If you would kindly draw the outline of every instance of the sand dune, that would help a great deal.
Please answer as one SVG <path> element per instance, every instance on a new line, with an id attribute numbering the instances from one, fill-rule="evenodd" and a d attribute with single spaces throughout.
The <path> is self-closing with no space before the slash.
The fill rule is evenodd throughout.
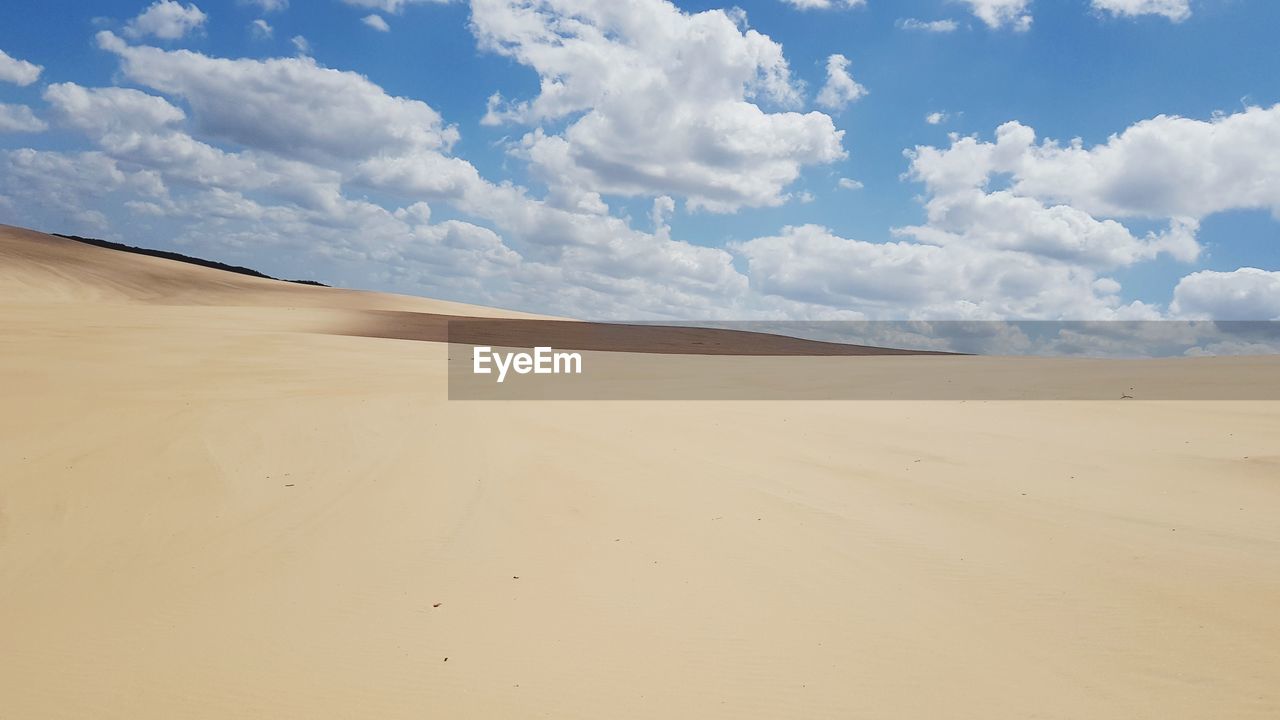
<path id="1" fill-rule="evenodd" d="M 975 718 L 1276 718 L 1280 706 L 1280 402 L 449 402 L 446 397 L 444 344 L 353 335 L 347 330 L 371 311 L 503 317 L 485 308 L 260 280 L 0 227 L 0 718 Z M 894 358 L 820 358 L 825 362 L 895 362 Z M 995 367 L 1018 373 L 1020 359 L 998 358 Z"/>

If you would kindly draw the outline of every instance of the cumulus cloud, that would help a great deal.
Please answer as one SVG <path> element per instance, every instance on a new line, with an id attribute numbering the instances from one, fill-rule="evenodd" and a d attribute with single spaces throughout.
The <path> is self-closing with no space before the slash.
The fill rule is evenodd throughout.
<path id="1" fill-rule="evenodd" d="M 931 33 L 950 33 L 956 31 L 959 27 L 956 21 L 947 19 L 943 20 L 925 21 L 914 18 L 907 18 L 899 21 L 898 25 L 903 29 Z"/>
<path id="2" fill-rule="evenodd" d="M 1252 342 L 1226 341 L 1220 342 L 1208 343 L 1190 348 L 1184 352 L 1185 356 L 1193 357 L 1218 356 L 1229 355 L 1273 355 L 1280 354 L 1280 342 Z"/>
<path id="3" fill-rule="evenodd" d="M 15 84 L 19 86 L 26 86 L 35 82 L 41 74 L 43 67 L 24 60 L 16 59 L 0 49 L 0 81 Z"/>
<path id="4" fill-rule="evenodd" d="M 849 104 L 863 97 L 867 94 L 866 88 L 854 80 L 848 72 L 850 61 L 842 54 L 833 54 L 828 57 L 826 66 L 827 78 L 816 99 L 817 105 L 836 111 L 842 110 Z"/>
<path id="5" fill-rule="evenodd" d="M 1206 121 L 1162 117 L 1140 122 L 1092 149 L 1077 141 L 1066 148 L 1051 140 L 1037 143 L 1033 129 L 1014 121 L 1000 127 L 993 142 L 953 135 L 950 148 L 918 147 L 910 152 L 910 178 L 924 184 L 926 223 L 897 229 L 898 243 L 871 243 L 840 237 L 820 226 L 800 226 L 733 246 L 747 259 L 751 286 L 760 292 L 810 304 L 856 309 L 874 318 L 895 315 L 935 318 L 1153 319 L 1163 316 L 1157 306 L 1121 301 L 1121 285 L 1109 273 L 1166 255 L 1182 263 L 1196 260 L 1201 252 L 1196 236 L 1202 217 L 1234 209 L 1277 207 L 1276 111 L 1250 108 Z M 1280 316 L 1279 273 L 1248 268 L 1229 273 L 1203 271 L 1187 275 L 1174 293 L 1170 315 L 1189 318 L 1268 319 Z M 1162 219 L 1162 230 L 1138 235 L 1117 218 Z"/>
<path id="6" fill-rule="evenodd" d="M 408 6 L 416 4 L 447 4 L 453 0 L 342 0 L 345 4 L 357 7 L 369 8 L 392 14 L 399 14 Z"/>
<path id="7" fill-rule="evenodd" d="M 175 0 L 158 0 L 125 25 L 124 33 L 129 37 L 136 38 L 151 36 L 162 39 L 179 39 L 206 23 L 207 15 L 194 4 L 184 6 Z"/>
<path id="8" fill-rule="evenodd" d="M 925 118 L 926 123 L 932 125 L 939 125 L 945 122 L 949 117 L 948 113 L 938 111 L 927 114 Z"/>
<path id="9" fill-rule="evenodd" d="M 625 4 L 585 4 L 572 0 L 475 0 L 471 25 L 482 48 L 511 58 L 536 70 L 541 78 L 540 94 L 529 100 L 511 103 L 494 94 L 484 122 L 539 125 L 520 140 L 515 151 L 569 203 L 595 205 L 598 194 L 683 197 L 691 208 L 725 212 L 748 206 L 777 205 L 787 200 L 786 188 L 798 177 L 802 167 L 843 159 L 842 134 L 825 113 L 780 110 L 801 103 L 801 88 L 793 82 L 781 46 L 757 31 L 740 27 L 740 15 L 718 10 L 687 14 L 665 0 L 640 0 Z M 541 126 L 568 118 L 568 126 L 558 133 Z"/>
<path id="10" fill-rule="evenodd" d="M 361 22 L 371 28 L 380 32 L 389 32 L 390 28 L 388 24 L 380 15 L 375 14 L 371 14 L 362 18 Z"/>
<path id="11" fill-rule="evenodd" d="M 30 107 L 24 105 L 0 103 L 0 133 L 30 133 L 41 132 L 47 129 L 47 125 L 34 114 Z"/>
<path id="12" fill-rule="evenodd" d="M 655 232 L 657 234 L 669 237 L 670 233 L 670 228 L 668 224 L 669 219 L 675 211 L 676 205 L 675 200 L 666 195 L 655 198 L 650 215 Z"/>
<path id="13" fill-rule="evenodd" d="M 866 4 L 866 0 L 781 0 L 785 3 L 802 10 L 817 9 L 847 8 L 864 7 Z"/>
<path id="14" fill-rule="evenodd" d="M 264 12 L 272 12 L 281 11 L 288 8 L 289 4 L 289 0 L 239 0 L 240 4 L 245 5 L 253 5 L 258 7 Z"/>
<path id="15" fill-rule="evenodd" d="M 1208 121 L 1156 118 L 1124 130 L 1102 145 L 1038 141 L 1033 130 L 1016 122 L 1000 127 L 991 141 L 953 135 L 949 147 L 917 147 L 911 152 L 909 178 L 923 184 L 924 221 L 898 230 L 890 243 L 845 237 L 818 225 L 796 225 L 718 249 L 675 238 L 671 219 L 677 207 L 696 209 L 706 185 L 647 180 L 633 193 L 652 201 L 647 217 L 618 216 L 600 199 L 613 180 L 599 162 L 614 159 L 625 170 L 631 157 L 608 148 L 596 150 L 567 130 L 596 112 L 614 122 L 652 125 L 654 114 L 622 112 L 674 97 L 674 110 L 718 118 L 723 104 L 759 117 L 807 116 L 757 105 L 798 101 L 800 88 L 786 76 L 771 87 L 766 71 L 749 49 L 771 58 L 769 40 L 751 40 L 741 20 L 718 12 L 687 15 L 661 2 L 644 5 L 660 22 L 635 12 L 638 5 L 591 6 L 600 15 L 552 14 L 542 0 L 527 1 L 494 39 L 545 77 L 542 92 L 524 103 L 494 105 L 503 120 L 536 125 L 516 144 L 535 169 L 550 167 L 533 158 L 551 139 L 563 143 L 581 165 L 610 179 L 604 183 L 577 182 L 540 196 L 511 182 L 493 182 L 453 151 L 459 132 L 427 103 L 393 95 L 364 76 L 326 67 L 309 58 L 220 58 L 189 51 L 130 45 L 112 33 L 100 33 L 98 44 L 119 59 L 118 78 L 131 88 L 56 83 L 44 90 L 48 122 L 78 135 L 93 149 L 0 151 L 0 208 L 9 220 L 110 234 L 108 216 L 127 208 L 130 232 L 174 239 L 224 258 L 252 250 L 257 260 L 278 253 L 289 270 L 301 254 L 320 276 L 360 285 L 589 318 L 1151 319 L 1161 317 L 1161 308 L 1127 301 L 1115 271 L 1167 254 L 1177 260 L 1196 258 L 1201 217 L 1225 207 L 1274 207 L 1271 110 L 1249 109 Z M 1183 278 L 1170 314 L 1276 316 L 1273 272 L 1239 270 L 1228 279 L 1201 272 Z M 697 153 L 708 146 L 691 142 L 683 158 L 672 146 L 640 147 L 658 156 L 658 164 L 724 172 L 740 163 L 748 175 L 760 170 L 742 148 L 762 142 L 756 124 L 721 125 L 711 158 Z M 1243 173 L 1240 185 L 1207 198 L 1149 193 L 1140 179 L 1193 163 L 1219 180 Z M 607 70 L 614 56 L 655 55 L 629 85 Z M 738 87 L 727 91 L 697 73 L 716 62 L 738 70 Z M 594 74 L 574 77 L 557 69 L 605 50 Z M 607 95 L 620 86 L 651 94 L 639 105 L 614 104 Z M 653 46 L 631 47 L 630 23 L 657 29 Z M 1126 217 L 1157 218 L 1159 230 L 1140 234 L 1124 224 Z M 1162 142 L 1199 142 L 1197 150 L 1171 154 Z M 688 121 L 660 123 L 688 141 Z M 610 140 L 643 138 L 646 128 L 609 135 Z M 771 193 L 785 193 L 788 181 L 769 175 Z M 1254 287 L 1236 300 L 1220 289 Z M 848 177 L 835 180 L 841 190 L 861 185 Z M 706 83 L 687 94 L 682 83 Z"/>
<path id="16" fill-rule="evenodd" d="M 147 194 L 154 188 L 154 176 L 121 170 L 114 160 L 99 152 L 66 153 L 28 149 L 0 150 L 0 198 L 6 198 L 18 214 L 12 216 L 27 225 L 67 227 L 73 232 L 110 233 L 109 223 L 103 213 L 91 206 L 97 201 L 123 202 L 127 199 Z"/>
<path id="17" fill-rule="evenodd" d="M 1182 22 L 1191 16 L 1190 0 L 1092 0 L 1092 7 L 1098 10 L 1108 12 L 1114 15 L 1123 16 L 1157 15 L 1165 17 L 1175 22 Z"/>
<path id="18" fill-rule="evenodd" d="M 212 58 L 199 53 L 132 46 L 106 32 L 99 43 L 120 57 L 121 76 L 152 91 L 183 100 L 186 110 L 159 95 L 132 88 L 90 88 L 64 82 L 47 88 L 45 96 L 59 125 L 82 134 L 99 149 L 78 155 L 47 151 L 10 152 L 0 158 L 0 193 L 6 208 L 22 208 L 20 217 L 65 224 L 74 206 L 88 220 L 103 217 L 97 208 L 126 207 L 136 219 L 135 230 L 153 222 L 180 228 L 165 236 L 226 252 L 251 245 L 309 253 L 317 267 L 361 268 L 362 284 L 479 302 L 596 317 L 628 317 L 776 313 L 795 304 L 754 299 L 728 251 L 672 240 L 667 222 L 676 202 L 660 197 L 654 204 L 655 233 L 636 231 L 625 219 L 563 207 L 530 197 L 524 188 L 485 181 L 470 163 L 447 154 L 457 132 L 422 102 L 392 96 L 360 75 L 320 67 L 307 57 L 261 60 Z M 389 208 L 347 195 L 347 187 L 405 199 L 405 207 Z M 450 204 L 464 218 L 432 222 L 434 203 Z M 319 97 L 346 97 L 347 104 L 320 103 Z M 85 167 L 81 177 L 70 178 L 77 165 Z"/>
<path id="19" fill-rule="evenodd" d="M 260 60 L 215 58 L 187 51 L 167 51 L 151 47 L 127 45 L 105 30 L 98 36 L 100 46 L 120 56 L 122 73 L 132 81 L 187 100 L 203 133 L 249 147 L 259 147 L 289 158 L 313 161 L 339 159 L 353 162 L 371 157 L 412 155 L 413 151 L 447 149 L 459 137 L 456 128 L 446 125 L 435 109 L 420 101 L 390 96 L 361 75 L 324 68 L 308 57 Z"/>
<path id="20" fill-rule="evenodd" d="M 926 204 L 928 225 L 902 228 L 898 232 L 926 243 L 1022 251 L 1087 267 L 1105 269 L 1128 266 L 1154 258 L 1163 253 L 1185 262 L 1195 261 L 1200 251 L 1194 235 L 1199 226 L 1194 220 L 1175 219 L 1166 231 L 1137 237 L 1116 220 L 1099 220 L 1076 208 L 1066 205 L 1046 205 L 1038 199 L 1018 196 L 1008 191 L 986 192 L 974 189 L 933 196 Z"/>
<path id="21" fill-rule="evenodd" d="M 311 43 L 302 35 L 294 35 L 290 41 L 299 55 L 310 55 L 312 51 Z"/>
<path id="22" fill-rule="evenodd" d="M 1280 320 L 1280 272 L 1247 267 L 1230 272 L 1204 271 L 1193 273 L 1181 279 L 1175 289 L 1170 311 L 1176 316 L 1195 319 L 1236 320 Z"/>
<path id="23" fill-rule="evenodd" d="M 801 225 L 730 246 L 745 259 L 752 290 L 810 306 L 840 307 L 873 318 L 984 319 L 1007 318 L 1072 319 L 1158 319 L 1161 307 L 1121 300 L 1121 287 L 1111 272 L 1165 255 L 1183 262 L 1199 258 L 1198 220 L 1214 211 L 1265 204 L 1274 161 L 1268 156 L 1267 111 L 1255 109 L 1186 128 L 1212 142 L 1197 151 L 1188 147 L 1167 166 L 1150 159 L 1170 150 L 1159 142 L 1115 164 L 1129 174 L 1124 182 L 1110 183 L 1101 156 L 1150 130 L 1149 123 L 1139 123 L 1093 151 L 1073 142 L 1069 164 L 1056 142 L 1037 143 L 1033 130 L 1014 122 L 1001 127 L 992 143 L 953 135 L 950 148 L 918 147 L 910 153 L 910 178 L 924 184 L 925 223 L 897 229 L 898 242 L 867 242 L 841 236 L 817 225 Z M 1180 283 L 1169 313 L 1194 318 L 1271 318 L 1280 313 L 1273 273 L 1243 269 L 1235 273 L 1193 273 Z M 1228 188 L 1229 195 L 1163 197 L 1158 203 L 1144 193 L 1132 194 L 1133 173 L 1173 173 L 1186 160 L 1217 180 L 1242 172 L 1245 187 Z M 1115 217 L 1164 218 L 1166 228 L 1138 235 Z M 1241 168 L 1239 162 L 1257 163 L 1257 169 Z"/>
<path id="24" fill-rule="evenodd" d="M 43 94 L 45 101 L 49 103 L 55 118 L 61 125 L 98 137 L 109 135 L 131 136 L 180 123 L 186 117 L 184 112 L 163 98 L 151 95 L 135 89 L 118 87 L 91 89 L 71 83 L 59 83 L 48 86 Z"/>
<path id="25" fill-rule="evenodd" d="M 837 188 L 844 190 L 858 190 L 863 189 L 864 185 L 862 182 L 851 178 L 842 177 L 837 180 Z"/>
<path id="26" fill-rule="evenodd" d="M 86 88 L 65 82 L 51 86 L 44 92 L 55 121 L 64 127 L 76 130 L 93 140 L 111 159 L 156 172 L 155 195 L 165 195 L 165 182 L 220 189 L 236 193 L 261 190 L 312 209 L 332 208 L 339 204 L 339 175 L 310 165 L 253 151 L 229 152 L 197 140 L 185 132 L 186 113 L 162 98 L 127 88 Z"/>
<path id="27" fill-rule="evenodd" d="M 1199 216 L 1183 208 L 1166 216 L 1170 225 L 1165 232 L 1138 237 L 1114 219 L 1099 220 L 1089 213 L 1090 206 L 1053 188 L 1028 186 L 1020 181 L 1022 172 L 1036 173 L 1033 130 L 1018 123 L 1006 123 L 997 130 L 995 143 L 983 143 L 973 138 L 954 137 L 950 148 L 919 147 L 910 153 L 912 178 L 925 184 L 929 194 L 925 206 L 929 224 L 900 229 L 900 233 L 937 245 L 959 244 L 1003 250 L 1018 250 L 1094 268 L 1124 267 L 1166 253 L 1181 261 L 1195 260 L 1200 250 L 1195 238 Z M 1013 181 L 1008 189 L 988 191 L 994 175 L 1012 173 Z"/>
<path id="28" fill-rule="evenodd" d="M 980 320 L 1004 318 L 1043 319 L 1157 317 L 1156 311 L 1139 304 L 1124 305 L 1111 291 L 1113 286 L 1098 283 L 1099 277 L 1093 270 L 1029 253 L 956 244 L 942 246 L 913 242 L 874 243 L 841 237 L 818 225 L 786 227 L 781 234 L 734 244 L 730 248 L 746 257 L 752 289 L 762 293 L 808 304 L 853 309 L 870 319 L 965 319 Z"/>
<path id="29" fill-rule="evenodd" d="M 1163 115 L 1137 123 L 1096 146 L 1087 148 L 1079 139 L 1064 145 L 1049 139 L 1037 145 L 1034 130 L 1016 122 L 1000 127 L 996 143 L 985 143 L 972 138 L 957 138 L 949 150 L 921 149 L 914 165 L 923 180 L 936 184 L 971 184 L 993 174 L 1008 174 L 1015 193 L 1073 205 L 1097 216 L 1163 218 L 1179 217 L 1202 218 L 1215 213 L 1239 209 L 1269 209 L 1280 218 L 1280 130 L 1280 104 L 1267 109 L 1251 107 L 1236 113 L 1202 120 Z"/>
<path id="30" fill-rule="evenodd" d="M 1029 12 L 1030 0 L 958 0 L 968 6 L 974 15 L 990 28 L 997 29 L 1007 27 L 1020 32 L 1029 30 L 1032 23 L 1032 17 Z"/>
<path id="31" fill-rule="evenodd" d="M 255 19 L 250 25 L 250 35 L 256 39 L 268 39 L 272 37 L 274 33 L 274 29 L 265 19 Z"/>

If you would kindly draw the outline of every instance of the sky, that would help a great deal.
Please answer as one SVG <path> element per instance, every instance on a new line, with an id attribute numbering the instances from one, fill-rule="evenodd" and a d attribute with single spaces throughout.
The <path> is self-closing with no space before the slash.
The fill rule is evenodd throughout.
<path id="1" fill-rule="evenodd" d="M 1280 4 L 1267 0 L 755 0 L 730 4 L 657 0 L 159 0 L 48 1 L 0 4 L 0 223 L 91 236 L 246 265 L 277 276 L 593 319 L 1280 320 Z"/>

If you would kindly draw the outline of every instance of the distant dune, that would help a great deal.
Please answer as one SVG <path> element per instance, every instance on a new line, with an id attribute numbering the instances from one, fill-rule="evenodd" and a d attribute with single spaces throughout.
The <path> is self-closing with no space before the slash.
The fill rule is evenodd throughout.
<path id="1" fill-rule="evenodd" d="M 1280 403 L 1219 401 L 995 402 L 449 402 L 440 327 L 450 317 L 535 317 L 425 299 L 284 283 L 0 226 L 0 718 L 300 718 L 1061 718 L 1280 718 Z M 979 365 L 999 378 L 1026 374 L 1027 358 L 835 357 L 789 359 L 803 367 L 886 368 L 920 362 Z M 709 341 L 725 352 L 792 340 L 719 335 L 649 337 L 645 351 L 692 352 Z M 1273 379 L 1276 365 L 1220 361 L 1236 385 Z"/>

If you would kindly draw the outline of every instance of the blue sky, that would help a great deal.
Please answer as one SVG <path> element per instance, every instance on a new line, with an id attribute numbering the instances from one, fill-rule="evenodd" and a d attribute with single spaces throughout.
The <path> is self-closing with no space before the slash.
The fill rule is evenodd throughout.
<path id="1" fill-rule="evenodd" d="M 1251 0 L 769 0 L 739 3 L 557 0 L 448 2 L 381 0 L 146 2 L 49 2 L 0 6 L 0 101 L 7 109 L 0 126 L 0 221 L 105 237 L 248 264 L 275 274 L 534 310 L 603 317 L 1204 318 L 1279 318 L 1280 54 L 1273 50 L 1280 4 Z M 347 136 L 281 140 L 281 126 L 321 127 L 330 99 Z M 822 103 L 834 54 L 855 91 Z M 427 179 L 447 160 L 448 188 Z M 1010 122 L 1006 149 L 996 148 L 997 128 Z M 964 167 L 982 167 L 975 179 L 953 182 Z M 687 89 L 701 82 L 715 88 L 702 97 Z M 941 20 L 943 33 L 911 27 Z M 1059 140 L 1058 152 L 1041 151 L 1046 138 Z M 1186 177 L 1179 190 L 1161 180 Z"/>

